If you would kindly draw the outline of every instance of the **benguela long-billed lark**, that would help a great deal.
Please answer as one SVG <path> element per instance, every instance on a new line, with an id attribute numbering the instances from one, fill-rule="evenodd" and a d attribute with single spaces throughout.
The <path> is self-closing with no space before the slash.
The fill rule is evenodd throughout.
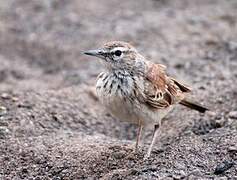
<path id="1" fill-rule="evenodd" d="M 137 124 L 139 126 L 136 143 L 136 150 L 137 150 L 141 134 L 142 128 L 146 126 L 154 126 L 154 131 L 152 140 L 146 155 L 146 158 L 150 156 L 156 138 L 160 136 L 161 121 L 173 108 L 175 104 L 180 104 L 203 113 L 208 109 L 197 103 L 192 102 L 186 98 L 187 93 L 190 93 L 191 89 L 174 78 L 171 77 L 166 74 L 166 67 L 161 64 L 156 64 L 144 58 L 133 46 L 128 43 L 119 41 L 107 42 L 102 48 L 84 52 L 86 55 L 95 56 L 101 59 L 105 66 L 106 67 L 104 72 L 100 73 L 97 80 L 96 89 L 99 99 L 106 108 L 116 117 L 122 120 Z"/>

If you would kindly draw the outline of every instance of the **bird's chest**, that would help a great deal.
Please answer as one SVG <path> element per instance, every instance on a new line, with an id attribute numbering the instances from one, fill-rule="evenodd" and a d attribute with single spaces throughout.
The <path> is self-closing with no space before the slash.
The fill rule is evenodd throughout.
<path id="1" fill-rule="evenodd" d="M 128 115 L 132 120 L 131 116 L 135 116 L 134 110 L 138 103 L 137 98 L 138 91 L 142 89 L 142 80 L 139 80 L 139 78 L 134 77 L 129 74 L 125 74 L 117 73 L 118 74 L 101 73 L 98 77 L 97 83 L 96 85 L 96 89 L 99 99 L 106 108 L 113 114 L 118 117 L 122 119 L 127 119 Z"/>
<path id="2" fill-rule="evenodd" d="M 99 98 L 106 99 L 113 101 L 116 101 L 120 99 L 124 100 L 126 97 L 127 99 L 132 98 L 135 94 L 135 89 L 137 85 L 136 79 L 132 76 L 130 74 L 120 73 L 116 72 L 118 73 L 101 73 L 98 77 L 96 86 L 96 90 L 99 97 Z"/>

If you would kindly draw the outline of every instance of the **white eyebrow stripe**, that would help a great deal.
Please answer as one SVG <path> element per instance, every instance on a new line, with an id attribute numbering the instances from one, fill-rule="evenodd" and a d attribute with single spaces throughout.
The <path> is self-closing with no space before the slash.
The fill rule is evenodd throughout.
<path id="1" fill-rule="evenodd" d="M 116 47 L 112 49 L 112 52 L 116 52 L 114 51 L 119 50 L 123 52 L 128 50 L 128 48 L 122 47 Z"/>

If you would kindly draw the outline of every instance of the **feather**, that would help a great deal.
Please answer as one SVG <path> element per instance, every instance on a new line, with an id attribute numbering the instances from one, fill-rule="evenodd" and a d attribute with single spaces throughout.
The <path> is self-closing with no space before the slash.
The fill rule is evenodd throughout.
<path id="1" fill-rule="evenodd" d="M 210 110 L 206 107 L 205 107 L 202 105 L 196 102 L 192 102 L 192 101 L 185 98 L 186 99 L 181 100 L 179 103 L 185 106 L 198 111 L 202 113 L 205 113 L 205 111 Z"/>

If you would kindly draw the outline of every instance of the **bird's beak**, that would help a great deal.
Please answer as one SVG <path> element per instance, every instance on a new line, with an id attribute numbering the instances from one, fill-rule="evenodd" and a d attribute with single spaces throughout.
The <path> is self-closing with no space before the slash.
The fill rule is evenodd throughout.
<path id="1" fill-rule="evenodd" d="M 94 50 L 89 50 L 84 52 L 84 54 L 92 56 L 101 57 L 103 57 L 105 53 L 106 52 L 102 49 L 98 49 Z"/>

